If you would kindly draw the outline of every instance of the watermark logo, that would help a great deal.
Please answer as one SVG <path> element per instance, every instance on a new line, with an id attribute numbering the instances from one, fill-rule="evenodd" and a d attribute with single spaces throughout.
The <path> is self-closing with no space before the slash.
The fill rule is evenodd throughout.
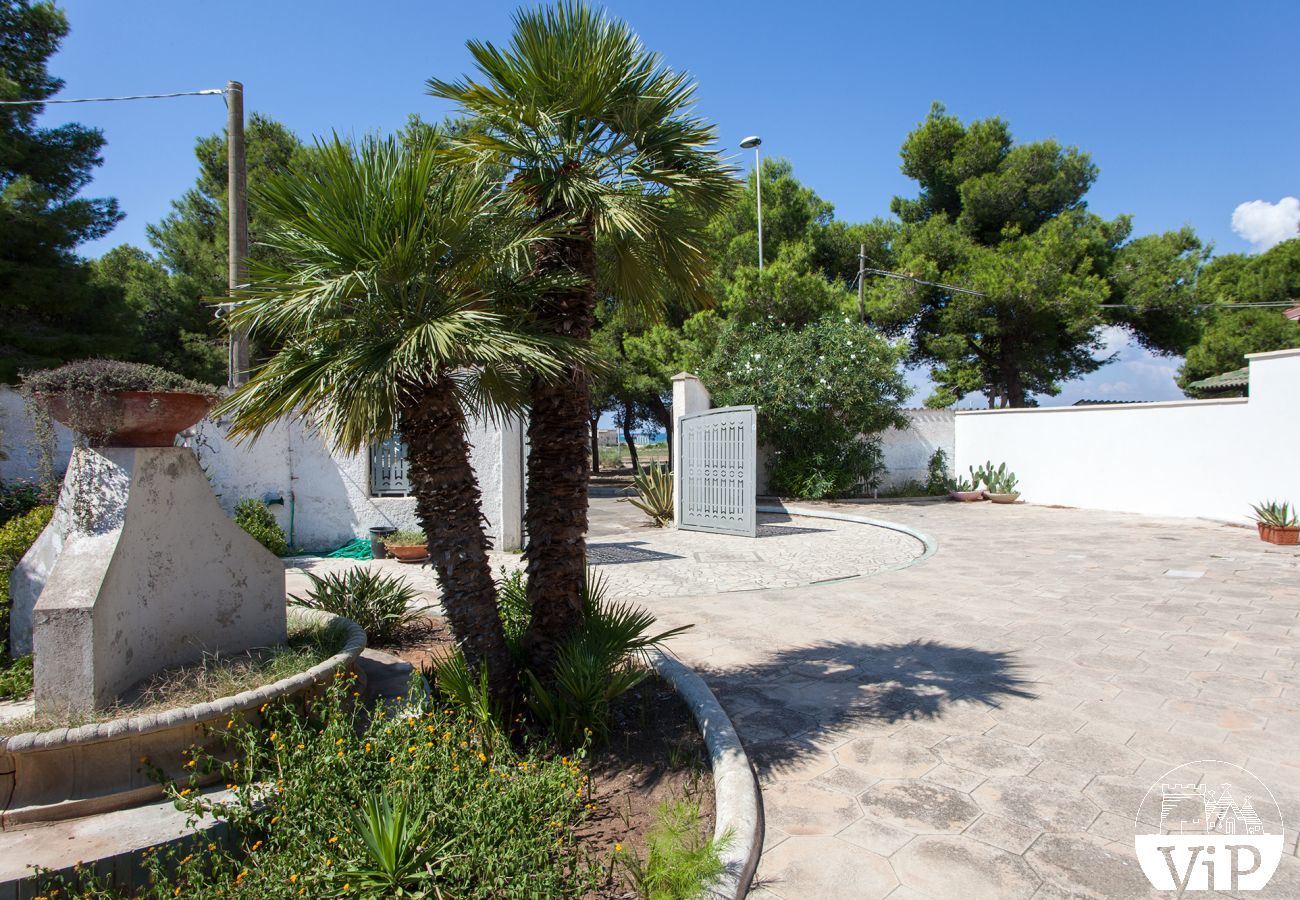
<path id="1" fill-rule="evenodd" d="M 1249 891 L 1262 889 L 1274 874 L 1283 853 L 1284 831 L 1281 810 L 1269 789 L 1256 777 L 1236 764 L 1213 760 L 1201 760 L 1176 767 L 1151 786 L 1140 805 L 1136 820 L 1135 850 L 1143 872 L 1156 889 L 1171 891 Z"/>

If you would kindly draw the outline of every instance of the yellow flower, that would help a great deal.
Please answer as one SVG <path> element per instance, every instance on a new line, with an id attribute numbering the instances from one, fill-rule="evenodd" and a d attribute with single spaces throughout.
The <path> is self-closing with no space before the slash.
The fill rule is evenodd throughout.
<path id="1" fill-rule="evenodd" d="M 615 852 L 620 852 L 622 851 L 622 847 L 621 843 L 616 842 L 615 845 Z"/>
<path id="2" fill-rule="evenodd" d="M 292 874 L 289 879 L 291 883 L 297 883 L 299 878 L 298 874 Z"/>
<path id="3" fill-rule="evenodd" d="M 479 758 L 481 762 L 486 762 L 486 755 L 481 752 L 478 753 L 478 758 Z"/>
<path id="4" fill-rule="evenodd" d="M 254 843 L 250 849 L 250 852 L 255 852 L 261 847 L 263 842 L 259 840 Z"/>
<path id="5" fill-rule="evenodd" d="M 274 731 L 269 735 L 269 740 L 273 742 L 277 739 L 278 732 Z"/>
<path id="6" fill-rule="evenodd" d="M 304 749 L 304 745 L 303 743 L 299 743 L 296 745 L 296 749 L 300 750 Z"/>
<path id="7" fill-rule="evenodd" d="M 367 742 L 365 745 L 365 750 L 366 752 L 370 752 L 372 748 L 371 742 Z"/>
<path id="8" fill-rule="evenodd" d="M 338 842 L 338 836 L 331 836 L 328 840 L 328 844 L 334 844 Z"/>

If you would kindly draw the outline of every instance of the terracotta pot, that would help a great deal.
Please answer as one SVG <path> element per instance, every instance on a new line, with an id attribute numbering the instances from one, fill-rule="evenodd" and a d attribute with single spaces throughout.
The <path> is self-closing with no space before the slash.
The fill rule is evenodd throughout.
<path id="1" fill-rule="evenodd" d="M 951 499 L 962 502 L 970 502 L 979 501 L 984 499 L 984 492 L 980 490 L 974 491 L 950 491 L 949 495 Z"/>
<path id="2" fill-rule="evenodd" d="M 427 544 L 413 545 L 399 545 L 385 544 L 386 549 L 389 555 L 404 563 L 416 563 L 423 562 L 428 556 Z"/>
<path id="3" fill-rule="evenodd" d="M 1020 496 L 1019 492 L 1000 493 L 988 492 L 983 493 L 991 502 L 1002 504 L 1011 504 L 1016 502 Z"/>
<path id="4" fill-rule="evenodd" d="M 1270 525 L 1263 523 L 1257 523 L 1258 532 L 1261 539 L 1272 544 L 1289 546 L 1300 545 L 1300 526 L 1284 526 Z"/>
<path id="5" fill-rule="evenodd" d="M 61 393 L 42 394 L 39 399 L 43 402 L 53 419 L 74 430 L 89 434 L 97 445 L 112 447 L 171 447 L 178 433 L 198 423 L 208 411 L 212 398 L 201 394 L 176 392 L 120 391 L 101 395 Z"/>

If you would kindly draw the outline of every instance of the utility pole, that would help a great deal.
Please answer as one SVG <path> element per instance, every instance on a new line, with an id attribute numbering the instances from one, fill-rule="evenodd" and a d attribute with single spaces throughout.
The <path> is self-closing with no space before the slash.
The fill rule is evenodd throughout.
<path id="1" fill-rule="evenodd" d="M 865 243 L 860 244 L 858 280 L 858 302 L 859 324 L 865 324 L 865 302 L 864 297 L 865 275 Z"/>
<path id="2" fill-rule="evenodd" d="M 248 254 L 248 222 L 244 125 L 244 99 L 242 82 L 228 81 L 226 93 L 228 112 L 227 140 L 228 150 L 228 231 L 229 289 L 232 296 L 247 283 L 246 262 Z M 250 364 L 248 333 L 246 327 L 230 331 L 229 342 L 228 381 L 230 388 L 247 383 Z"/>

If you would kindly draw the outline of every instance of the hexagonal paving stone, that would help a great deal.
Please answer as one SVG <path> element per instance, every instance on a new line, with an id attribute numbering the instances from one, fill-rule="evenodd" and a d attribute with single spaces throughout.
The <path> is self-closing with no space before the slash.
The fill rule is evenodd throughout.
<path id="1" fill-rule="evenodd" d="M 778 894 L 791 900 L 810 898 L 821 900 L 870 900 L 884 897 L 896 888 L 898 882 L 888 861 L 882 857 L 861 848 L 830 837 L 791 837 L 762 857 L 757 879 Z"/>
<path id="2" fill-rule="evenodd" d="M 1132 774 L 1143 761 L 1142 755 L 1129 747 L 1088 735 L 1051 733 L 1044 735 L 1030 747 L 1046 758 L 1073 768 L 1098 774 Z"/>
<path id="3" fill-rule="evenodd" d="M 852 798 L 823 787 L 809 784 L 785 783 L 763 788 L 764 815 L 767 822 L 790 835 L 832 835 L 862 815 Z"/>
<path id="4" fill-rule="evenodd" d="M 1036 751 L 1005 741 L 980 735 L 960 735 L 949 738 L 934 748 L 940 757 L 957 768 L 979 772 L 989 775 L 1025 775 L 1041 761 L 1041 755 Z"/>
<path id="5" fill-rule="evenodd" d="M 890 738 L 861 738 L 835 750 L 836 756 L 842 766 L 876 778 L 895 779 L 918 777 L 936 766 L 939 760 L 932 752 L 917 744 Z"/>
<path id="6" fill-rule="evenodd" d="M 1156 893 L 1142 871 L 1131 844 L 1111 843 L 1093 835 L 1082 833 L 1043 834 L 1024 855 L 1033 869 L 1063 896 L 1119 900 L 1173 895 Z"/>
<path id="7" fill-rule="evenodd" d="M 1020 857 L 964 836 L 923 836 L 915 839 L 896 853 L 891 859 L 896 875 L 903 884 L 932 897 L 959 897 L 965 900 L 1011 900 L 1031 897 L 1041 880 L 1031 867 Z"/>
<path id="8" fill-rule="evenodd" d="M 863 793 L 859 799 L 866 814 L 884 823 L 920 834 L 960 832 L 980 815 L 980 809 L 969 795 L 937 783 L 915 779 L 880 782 Z"/>
<path id="9" fill-rule="evenodd" d="M 972 797 L 984 811 L 1026 826 L 1047 831 L 1081 831 L 1086 829 L 1100 812 L 1095 805 L 1078 794 L 1032 778 L 1001 777 L 990 779 L 973 792 Z"/>

